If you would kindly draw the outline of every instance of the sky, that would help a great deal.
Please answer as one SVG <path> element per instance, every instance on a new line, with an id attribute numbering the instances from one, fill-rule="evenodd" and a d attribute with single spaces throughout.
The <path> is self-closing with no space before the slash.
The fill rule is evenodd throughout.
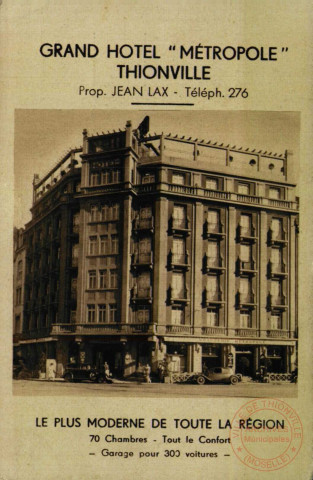
<path id="1" fill-rule="evenodd" d="M 299 166 L 299 149 L 300 117 L 297 112 L 214 111 L 210 110 L 193 111 L 97 110 L 19 110 L 15 112 L 14 168 L 15 184 L 14 226 L 20 228 L 31 219 L 30 209 L 32 205 L 32 183 L 35 172 L 42 178 L 65 154 L 71 148 L 82 146 L 82 132 L 85 127 L 90 135 L 124 128 L 129 119 L 135 129 L 146 115 L 150 115 L 150 132 L 170 134 L 195 138 L 202 140 L 228 144 L 232 146 L 262 150 L 280 154 L 290 149 L 293 153 L 293 163 L 288 165 L 288 172 L 292 168 L 297 179 Z"/>

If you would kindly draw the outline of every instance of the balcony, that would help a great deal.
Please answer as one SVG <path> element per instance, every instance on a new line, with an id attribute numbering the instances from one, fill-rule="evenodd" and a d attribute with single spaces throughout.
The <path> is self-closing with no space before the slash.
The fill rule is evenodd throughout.
<path id="1" fill-rule="evenodd" d="M 203 258 L 203 271 L 204 273 L 208 273 L 213 271 L 217 273 L 222 273 L 226 269 L 223 265 L 223 259 L 220 257 L 210 257 L 205 254 Z"/>
<path id="2" fill-rule="evenodd" d="M 235 329 L 235 335 L 241 337 L 254 337 L 258 336 L 257 330 L 252 328 L 247 328 L 241 327 Z"/>
<path id="3" fill-rule="evenodd" d="M 271 294 L 268 294 L 267 301 L 267 306 L 268 310 L 276 309 L 285 310 L 287 309 L 287 300 L 285 296 L 283 295 L 275 296 Z"/>
<path id="4" fill-rule="evenodd" d="M 282 262 L 276 263 L 269 261 L 268 264 L 268 276 L 269 278 L 278 277 L 286 277 L 288 274 L 287 270 L 287 266 L 283 263 Z"/>
<path id="5" fill-rule="evenodd" d="M 133 230 L 136 232 L 146 232 L 148 231 L 152 233 L 154 230 L 154 218 L 152 217 L 146 218 L 142 218 L 138 217 L 133 220 Z"/>
<path id="6" fill-rule="evenodd" d="M 221 223 L 210 223 L 206 220 L 203 226 L 203 234 L 204 238 L 211 238 L 222 239 L 225 237 L 225 233 L 223 233 L 224 227 Z"/>
<path id="7" fill-rule="evenodd" d="M 271 245 L 277 245 L 284 246 L 288 243 L 287 236 L 287 231 L 286 233 L 283 229 L 279 232 L 275 231 L 270 228 L 268 231 L 268 244 Z"/>
<path id="8" fill-rule="evenodd" d="M 179 218 L 175 218 L 171 215 L 169 222 L 169 232 L 172 234 L 178 233 L 179 234 L 183 234 L 187 236 L 189 236 L 191 231 L 189 218 L 187 217 L 184 219 Z"/>
<path id="9" fill-rule="evenodd" d="M 152 303 L 152 286 L 146 287 L 137 287 L 137 285 L 135 285 L 131 290 L 131 302 L 136 303 L 134 302 Z"/>
<path id="10" fill-rule="evenodd" d="M 151 252 L 141 253 L 136 252 L 131 255 L 131 265 L 133 269 L 136 269 L 142 267 L 150 268 L 151 269 L 153 265 L 153 252 L 149 251 Z"/>
<path id="11" fill-rule="evenodd" d="M 202 327 L 201 328 L 201 335 L 214 336 L 225 336 L 226 334 L 226 329 L 225 327 L 211 326 L 204 326 Z"/>
<path id="12" fill-rule="evenodd" d="M 186 287 L 180 290 L 179 291 L 175 289 L 170 285 L 167 292 L 168 299 L 168 303 L 169 305 L 178 304 L 189 304 L 190 301 L 188 288 Z"/>
<path id="13" fill-rule="evenodd" d="M 73 323 L 71 324 L 53 324 L 51 332 L 52 335 L 74 335 L 78 334 L 91 335 L 102 335 L 109 334 L 107 335 L 136 334 L 134 335 L 143 334 L 150 334 L 150 335 L 155 333 L 155 325 L 150 323 L 88 323 Z"/>
<path id="14" fill-rule="evenodd" d="M 236 297 L 236 306 L 237 308 L 241 308 L 245 307 L 250 309 L 254 309 L 256 304 L 255 295 L 254 293 L 245 293 L 237 292 Z"/>
<path id="15" fill-rule="evenodd" d="M 186 253 L 173 253 L 171 249 L 168 255 L 168 269 L 170 270 L 177 269 L 186 270 L 188 271 L 190 267 L 189 258 L 189 254 L 187 250 Z"/>
<path id="16" fill-rule="evenodd" d="M 252 276 L 256 274 L 257 272 L 256 266 L 256 262 L 253 260 L 247 261 L 243 261 L 239 258 L 238 257 L 236 264 L 237 275 L 250 275 Z"/>
<path id="17" fill-rule="evenodd" d="M 246 227 L 239 225 L 237 227 L 237 240 L 238 242 L 247 243 L 255 243 L 257 239 L 256 232 L 256 230 L 254 226 L 248 227 Z"/>
<path id="18" fill-rule="evenodd" d="M 266 333 L 267 337 L 272 338 L 289 338 L 291 332 L 288 331 L 290 330 L 273 329 L 272 330 L 268 330 Z"/>
<path id="19" fill-rule="evenodd" d="M 223 295 L 221 291 L 218 291 L 212 292 L 206 289 L 204 289 L 203 294 L 203 303 L 206 307 L 213 306 L 221 306 L 226 301 L 223 301 Z"/>
<path id="20" fill-rule="evenodd" d="M 193 327 L 190 325 L 166 325 L 165 332 L 167 334 L 179 334 L 192 335 L 193 333 Z"/>

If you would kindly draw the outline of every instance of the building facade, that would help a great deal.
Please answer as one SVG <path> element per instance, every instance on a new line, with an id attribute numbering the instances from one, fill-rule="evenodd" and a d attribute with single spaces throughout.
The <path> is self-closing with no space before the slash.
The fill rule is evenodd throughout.
<path id="1" fill-rule="evenodd" d="M 22 333 L 23 327 L 24 292 L 24 291 L 26 260 L 26 252 L 24 240 L 24 232 L 23 228 L 20 229 L 14 228 L 13 243 L 14 252 L 13 253 L 13 344 L 18 345 Z"/>
<path id="2" fill-rule="evenodd" d="M 170 135 L 150 135 L 146 130 L 136 129 L 128 122 L 124 131 L 92 136 L 83 131 L 83 148 L 72 150 L 42 179 L 34 177 L 32 219 L 25 227 L 26 265 L 23 325 L 20 347 L 34 366 L 42 354 L 56 360 L 58 376 L 71 358 L 96 365 L 107 361 L 115 375 L 130 376 L 148 362 L 154 373 L 164 359 L 171 371 L 198 372 L 214 366 L 233 366 L 236 372 L 253 377 L 262 365 L 276 373 L 293 371 L 297 360 L 297 294 L 298 200 L 295 196 L 295 186 L 288 174 L 291 152 L 282 155 L 238 149 Z"/>

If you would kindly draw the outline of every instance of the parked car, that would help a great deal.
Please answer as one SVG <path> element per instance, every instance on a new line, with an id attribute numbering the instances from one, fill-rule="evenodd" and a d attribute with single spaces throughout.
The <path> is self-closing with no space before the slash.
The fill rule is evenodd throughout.
<path id="1" fill-rule="evenodd" d="M 66 366 L 65 371 L 63 375 L 64 380 L 69 382 L 72 381 L 90 381 L 100 383 L 104 383 L 106 380 L 105 374 L 98 369 L 93 367 L 88 364 L 70 364 Z"/>
<path id="2" fill-rule="evenodd" d="M 227 383 L 232 385 L 236 384 L 242 380 L 242 374 L 235 374 L 232 368 L 215 367 L 210 369 L 205 373 L 198 373 L 194 374 L 192 380 L 196 382 L 197 384 L 202 385 L 206 383 Z"/>

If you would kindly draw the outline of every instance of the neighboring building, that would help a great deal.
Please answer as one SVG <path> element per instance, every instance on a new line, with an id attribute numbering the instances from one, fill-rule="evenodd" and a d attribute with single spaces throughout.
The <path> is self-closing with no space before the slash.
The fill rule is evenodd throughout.
<path id="1" fill-rule="evenodd" d="M 17 345 L 21 337 L 23 324 L 24 292 L 26 257 L 26 253 L 24 241 L 24 229 L 20 229 L 14 228 L 13 245 L 14 249 L 13 258 L 13 344 Z"/>
<path id="2" fill-rule="evenodd" d="M 27 256 L 22 350 L 35 366 L 43 352 L 47 358 L 55 358 L 59 376 L 71 357 L 93 364 L 108 362 L 115 375 L 130 375 L 148 361 L 155 372 L 160 362 L 166 358 L 170 369 L 178 371 L 198 371 L 211 366 L 234 366 L 236 371 L 253 376 L 263 363 L 270 372 L 289 372 L 295 367 L 297 348 L 297 262 L 298 205 L 293 180 L 289 178 L 288 160 L 291 154 L 275 155 L 165 135 L 150 136 L 142 125 L 135 131 L 128 122 L 124 131 L 92 136 L 83 131 L 83 148 L 70 151 L 41 181 L 35 175 L 32 220 L 26 225 L 24 234 Z"/>

